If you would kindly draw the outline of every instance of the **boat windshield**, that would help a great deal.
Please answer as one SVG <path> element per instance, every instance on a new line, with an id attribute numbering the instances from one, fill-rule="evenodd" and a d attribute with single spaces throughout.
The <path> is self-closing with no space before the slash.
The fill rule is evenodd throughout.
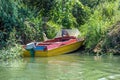
<path id="1" fill-rule="evenodd" d="M 68 36 L 73 36 L 78 37 L 79 34 L 80 36 L 80 31 L 77 29 L 64 29 L 64 31 L 68 31 L 66 32 L 70 35 Z M 60 30 L 55 37 L 56 38 L 63 36 L 62 35 L 62 30 Z"/>

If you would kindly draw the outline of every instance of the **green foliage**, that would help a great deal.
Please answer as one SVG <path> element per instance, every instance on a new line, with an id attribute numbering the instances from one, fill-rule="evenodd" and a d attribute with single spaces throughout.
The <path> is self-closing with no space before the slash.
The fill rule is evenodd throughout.
<path id="1" fill-rule="evenodd" d="M 40 40 L 42 39 L 38 38 L 39 37 L 42 35 L 39 35 L 41 31 L 42 19 L 40 15 L 40 12 L 37 12 L 36 14 L 36 10 L 33 10 L 26 5 L 24 4 L 22 0 L 18 1 L 12 0 L 0 0 L 0 12 L 1 10 L 0 15 L 0 36 L 1 34 L 0 40 L 3 40 L 0 42 L 2 45 L 0 46 L 1 48 L 3 47 L 7 44 L 4 44 L 8 41 L 6 40 L 10 37 L 9 33 L 10 35 L 10 31 L 11 33 L 14 28 L 17 32 L 15 36 L 18 37 L 15 39 L 20 38 L 21 38 L 21 41 L 25 43 L 28 41 L 32 40 L 36 38 L 37 41 L 37 39 Z M 30 26 L 25 24 L 25 22 L 27 22 L 31 24 Z M 33 32 L 33 34 L 30 33 Z"/>
<path id="2" fill-rule="evenodd" d="M 91 11 L 89 7 L 87 6 L 83 6 L 82 4 L 82 8 L 80 5 L 76 4 L 75 6 L 74 4 L 74 7 L 72 11 L 73 16 L 75 17 L 78 24 L 81 25 L 85 24 L 86 22 L 89 18 L 91 14 Z"/>
<path id="3" fill-rule="evenodd" d="M 53 6 L 54 6 L 55 2 L 55 0 L 23 0 L 23 2 L 27 5 L 32 8 L 32 7 L 36 7 L 35 8 L 37 12 L 42 11 L 41 15 L 44 16 L 49 16 L 49 13 Z"/>
<path id="4" fill-rule="evenodd" d="M 18 45 L 18 39 L 16 39 L 16 33 L 17 33 L 15 29 L 15 28 L 10 32 L 9 39 L 8 38 L 6 44 L 8 45 L 1 50 L 0 51 L 0 59 L 6 60 L 7 59 L 13 58 L 17 58 L 21 56 L 22 52 L 22 47 L 19 43 Z"/>
<path id="5" fill-rule="evenodd" d="M 54 2 L 56 3 L 54 8 L 53 6 L 53 9 L 51 11 L 52 16 L 51 17 L 52 19 L 50 20 L 52 20 L 56 23 L 63 26 L 63 27 L 68 28 L 72 28 L 76 26 L 77 25 L 76 18 L 73 16 L 72 11 L 74 6 L 77 2 L 78 1 L 70 0 L 60 0 L 58 1 Z M 79 1 L 78 4 L 80 4 L 81 5 Z"/>
<path id="6" fill-rule="evenodd" d="M 109 2 L 105 2 L 103 6 L 100 7 L 103 7 L 102 12 L 102 16 L 106 17 L 110 19 L 111 19 L 112 15 L 113 17 L 115 13 L 114 10 L 115 4 L 112 2 L 107 3 Z"/>
<path id="7" fill-rule="evenodd" d="M 22 37 L 24 37 L 24 41 L 26 41 L 28 43 L 28 42 L 31 42 L 31 40 L 36 40 L 36 41 L 39 41 L 42 40 L 42 37 L 41 37 L 42 36 L 42 27 L 41 26 L 42 26 L 42 19 L 41 16 L 38 17 L 32 17 L 33 18 L 27 19 L 24 23 L 25 26 L 24 26 L 24 32 Z M 32 34 L 31 34 L 32 33 Z M 23 39 L 23 38 L 22 39 Z"/>
<path id="8" fill-rule="evenodd" d="M 45 32 L 48 38 L 53 38 L 58 31 L 59 30 L 62 28 L 79 28 L 83 36 L 85 36 L 85 43 L 86 49 L 91 50 L 92 50 L 101 39 L 104 38 L 110 25 L 111 25 L 117 21 L 120 20 L 119 18 L 120 14 L 120 9 L 119 0 L 33 0 L 18 0 L 20 1 L 12 0 L 0 0 L 0 44 L 0 49 L 2 49 L 1 55 L 4 51 L 8 51 L 4 49 L 2 48 L 5 47 L 10 52 L 12 52 L 12 48 L 17 49 L 16 44 L 18 44 L 18 42 L 22 42 L 22 44 L 25 44 L 34 40 L 39 41 L 43 40 L 43 34 L 41 33 Z M 5 54 L 9 54 L 7 53 L 5 52 Z M 19 52 L 15 52 L 13 53 L 17 53 Z M 45 19 L 46 17 L 47 19 L 47 20 Z M 8 47 L 12 46 L 11 47 L 11 48 Z"/>
<path id="9" fill-rule="evenodd" d="M 36 10 L 33 10 L 26 5 L 24 4 L 22 0 L 17 1 L 15 0 L 0 0 L 0 42 L 1 46 L 0 44 L 0 49 L 2 52 L 0 53 L 1 55 L 5 54 L 7 56 L 8 54 L 8 56 L 15 54 L 17 57 L 17 53 L 19 55 L 20 51 L 19 54 L 16 50 L 22 49 L 20 48 L 22 47 L 18 45 L 18 47 L 16 46 L 19 42 L 26 43 L 27 43 L 33 40 L 42 40 L 41 33 L 42 19 L 40 15 L 40 11 L 36 13 Z"/>
<path id="10" fill-rule="evenodd" d="M 80 0 L 83 4 L 91 8 L 93 8 L 97 6 L 99 5 L 97 4 L 101 3 L 99 2 L 103 0 Z"/>
<path id="11" fill-rule="evenodd" d="M 103 39 L 102 48 L 103 53 L 104 52 L 113 53 L 120 53 L 120 34 L 119 36 L 120 32 L 120 21 L 119 21 L 111 27 L 105 37 L 105 39 Z"/>
<path id="12" fill-rule="evenodd" d="M 18 19 L 17 21 L 18 16 L 18 12 L 16 11 L 18 11 L 17 6 L 17 2 L 16 4 L 12 4 L 13 1 L 11 0 L 12 1 L 8 0 L 3 1 L 5 0 L 0 0 L 0 21 L 1 25 L 0 23 L 0 29 L 1 35 L 0 40 L 2 40 L 1 44 L 3 45 L 1 47 L 5 45 L 6 39 L 9 38 L 9 34 L 12 30 L 12 28 L 17 27 L 18 27 Z"/>
<path id="13" fill-rule="evenodd" d="M 86 49 L 90 50 L 94 49 L 98 42 L 102 40 L 105 36 L 107 32 L 107 28 L 108 30 L 110 26 L 115 22 L 119 20 L 119 18 L 118 18 L 120 15 L 117 13 L 120 13 L 119 9 L 118 11 L 119 5 L 119 0 L 114 1 L 116 2 L 108 1 L 105 2 L 100 4 L 100 6 L 99 4 L 95 10 L 94 8 L 94 13 L 91 15 L 89 20 L 85 24 L 80 27 L 80 29 L 82 33 L 82 35 L 84 35 L 86 39 L 85 43 L 86 47 Z"/>
<path id="14" fill-rule="evenodd" d="M 8 47 L 1 50 L 0 51 L 0 59 L 6 60 L 9 59 L 14 58 L 12 59 L 17 58 L 19 58 L 21 56 L 22 52 L 22 46 L 18 44 L 13 45 L 15 46 L 8 46 Z"/>
<path id="15" fill-rule="evenodd" d="M 60 25 L 51 20 L 50 19 L 47 23 L 48 27 L 49 26 L 47 30 L 48 33 L 47 34 L 48 36 L 46 37 L 50 38 L 54 38 L 56 35 L 59 30 L 60 32 L 60 30 L 62 26 L 63 25 Z"/>

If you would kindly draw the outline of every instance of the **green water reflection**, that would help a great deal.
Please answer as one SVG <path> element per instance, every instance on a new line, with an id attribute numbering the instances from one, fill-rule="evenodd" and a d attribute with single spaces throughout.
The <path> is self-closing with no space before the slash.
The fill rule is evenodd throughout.
<path id="1" fill-rule="evenodd" d="M 19 59 L 15 60 L 3 61 L 0 62 L 0 80 L 120 80 L 120 65 L 119 60 L 120 62 L 120 56 L 90 56 L 80 55 L 77 53 L 73 54 L 67 54 L 58 56 L 50 57 L 45 57 L 29 58 Z"/>

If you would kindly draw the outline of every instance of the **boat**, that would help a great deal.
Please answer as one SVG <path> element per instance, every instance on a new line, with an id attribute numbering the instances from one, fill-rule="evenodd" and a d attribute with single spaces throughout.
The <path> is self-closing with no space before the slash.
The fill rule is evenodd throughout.
<path id="1" fill-rule="evenodd" d="M 54 56 L 67 53 L 72 52 L 76 50 L 81 47 L 84 41 L 85 40 L 81 38 L 77 38 L 74 33 L 74 36 L 73 35 L 65 36 L 58 35 L 61 34 L 62 33 L 58 32 L 59 34 L 57 34 L 57 36 L 53 39 L 47 40 L 42 42 L 38 42 L 36 43 L 37 42 L 32 42 L 24 46 L 24 51 L 23 56 L 26 57 L 45 57 Z M 72 30 L 73 34 L 75 30 L 76 33 L 75 29 L 73 32 Z M 72 32 L 70 31 L 68 30 L 68 32 Z"/>

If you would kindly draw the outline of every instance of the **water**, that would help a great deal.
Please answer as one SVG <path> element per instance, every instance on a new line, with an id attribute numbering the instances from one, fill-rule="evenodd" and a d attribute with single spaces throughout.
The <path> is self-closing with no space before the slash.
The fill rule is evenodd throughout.
<path id="1" fill-rule="evenodd" d="M 16 60 L 12 60 L 1 62 L 0 63 L 0 80 L 120 80 L 120 56 L 91 56 L 81 55 L 77 53 L 73 53 L 75 54 L 67 54 L 58 56 L 50 57 L 46 57 L 28 58 L 20 59 Z"/>

